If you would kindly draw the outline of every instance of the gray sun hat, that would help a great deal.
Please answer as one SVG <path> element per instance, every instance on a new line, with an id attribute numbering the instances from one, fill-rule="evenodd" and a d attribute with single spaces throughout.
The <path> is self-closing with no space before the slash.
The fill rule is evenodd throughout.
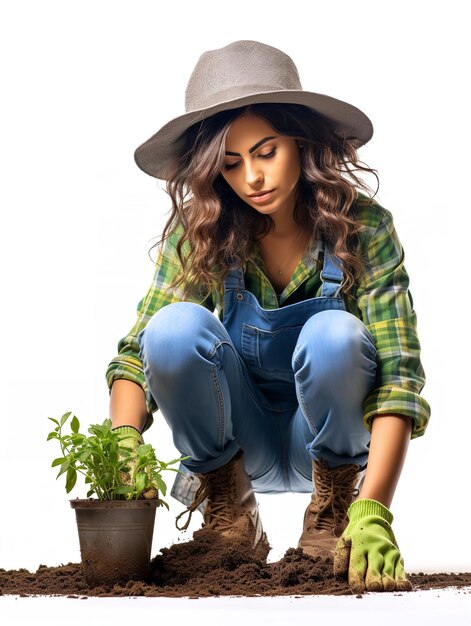
<path id="1" fill-rule="evenodd" d="M 369 118 L 359 109 L 343 101 L 321 94 L 303 91 L 297 68 L 289 56 L 277 48 L 256 41 L 239 40 L 219 49 L 204 52 L 200 57 L 190 77 L 185 94 L 185 113 L 173 119 L 136 149 L 134 156 L 137 166 L 151 176 L 165 181 L 168 177 L 168 165 L 179 149 L 179 140 L 184 132 L 192 125 L 219 112 L 257 103 L 284 103 L 305 105 L 325 117 L 338 136 L 353 139 L 358 147 L 370 140 L 373 134 L 373 127 Z"/>

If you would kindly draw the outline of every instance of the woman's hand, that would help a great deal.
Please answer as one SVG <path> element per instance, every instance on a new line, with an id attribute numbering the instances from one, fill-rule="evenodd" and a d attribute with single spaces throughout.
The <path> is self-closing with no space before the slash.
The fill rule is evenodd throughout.
<path id="1" fill-rule="evenodd" d="M 350 506 L 347 512 L 349 523 L 337 544 L 334 559 L 334 574 L 347 576 L 350 587 L 354 593 L 361 593 L 365 591 L 409 591 L 412 587 L 405 575 L 403 561 L 391 526 L 393 518 L 389 508 L 404 462 L 412 428 L 412 421 L 409 417 L 393 414 L 380 414 L 373 419 L 369 456 L 365 479 L 358 498 Z"/>
<path id="2" fill-rule="evenodd" d="M 126 425 L 113 428 L 113 430 L 119 433 L 120 437 L 119 446 L 130 453 L 129 457 L 122 456 L 121 460 L 128 458 L 127 466 L 129 471 L 119 473 L 120 482 L 124 486 L 134 486 L 135 475 L 138 460 L 137 458 L 137 448 L 144 443 L 142 436 L 139 430 L 132 426 Z M 143 491 L 142 496 L 146 499 L 154 499 L 158 497 L 158 492 L 157 485 L 152 484 Z M 146 470 L 147 475 L 150 477 L 150 472 Z"/>
<path id="3" fill-rule="evenodd" d="M 412 586 L 405 573 L 404 562 L 399 550 L 391 525 L 393 518 L 392 514 L 387 507 L 375 500 L 369 499 L 359 499 L 352 503 L 347 512 L 349 523 L 339 540 L 336 547 L 334 558 L 334 574 L 348 576 L 348 583 L 353 593 L 361 593 L 365 591 L 410 591 Z"/>

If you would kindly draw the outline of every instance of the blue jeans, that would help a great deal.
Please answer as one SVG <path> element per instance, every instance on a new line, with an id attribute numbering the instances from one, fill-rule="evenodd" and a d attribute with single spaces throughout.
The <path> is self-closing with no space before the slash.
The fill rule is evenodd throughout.
<path id="1" fill-rule="evenodd" d="M 191 456 L 184 464 L 190 472 L 205 473 L 224 466 L 241 447 L 244 452 L 244 463 L 256 492 L 312 491 L 312 459 L 324 459 L 332 468 L 347 463 L 366 465 L 370 435 L 363 423 L 363 402 L 369 391 L 375 387 L 377 361 L 373 339 L 360 319 L 344 310 L 323 310 L 309 317 L 302 327 L 290 359 L 293 372 L 293 385 L 282 385 L 283 393 L 277 393 L 277 381 L 260 380 L 248 367 L 236 349 L 223 323 L 203 306 L 185 301 L 164 306 L 153 316 L 139 336 L 140 354 L 150 391 L 172 431 L 175 446 L 181 454 Z"/>

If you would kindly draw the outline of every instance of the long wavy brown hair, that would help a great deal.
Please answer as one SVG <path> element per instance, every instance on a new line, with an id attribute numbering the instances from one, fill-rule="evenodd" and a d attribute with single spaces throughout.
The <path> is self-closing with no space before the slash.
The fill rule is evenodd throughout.
<path id="1" fill-rule="evenodd" d="M 223 279 L 230 268 L 244 266 L 258 240 L 268 233 L 273 222 L 271 216 L 261 214 L 244 202 L 232 189 L 221 175 L 225 151 L 225 140 L 231 124 L 237 117 L 245 113 L 255 114 L 267 121 L 279 134 L 290 136 L 304 144 L 301 154 L 301 175 L 293 217 L 297 223 L 310 232 L 311 238 L 322 239 L 333 247 L 334 253 L 343 263 L 344 281 L 341 288 L 343 294 L 348 296 L 364 270 L 364 261 L 357 235 L 361 225 L 355 220 L 354 204 L 358 189 L 370 193 L 370 188 L 358 176 L 359 172 L 372 173 L 378 182 L 376 172 L 359 161 L 354 138 L 339 138 L 325 120 L 306 106 L 291 104 L 255 104 L 216 114 L 189 128 L 179 141 L 181 148 L 171 167 L 166 189 L 172 203 L 170 216 L 156 245 L 163 243 L 179 226 L 183 230 L 176 247 L 182 266 L 182 274 L 173 282 L 172 288 L 184 283 L 184 295 L 196 291 L 200 294 L 209 294 Z"/>

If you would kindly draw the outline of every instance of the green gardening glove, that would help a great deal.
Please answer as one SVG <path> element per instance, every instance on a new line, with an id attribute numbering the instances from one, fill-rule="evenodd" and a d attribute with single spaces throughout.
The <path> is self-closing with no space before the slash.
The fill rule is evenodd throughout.
<path id="1" fill-rule="evenodd" d="M 127 464 L 128 471 L 120 473 L 120 482 L 125 486 L 133 485 L 133 476 L 135 473 L 137 462 L 137 448 L 144 443 L 142 436 L 139 430 L 132 426 L 119 426 L 112 429 L 115 432 L 119 433 L 119 444 L 120 448 L 125 448 L 132 454 L 128 457 L 130 458 L 122 456 L 120 459 L 128 458 Z M 146 499 L 154 499 L 158 497 L 157 485 L 152 485 L 143 491 L 142 495 Z"/>
<path id="2" fill-rule="evenodd" d="M 408 591 L 412 589 L 410 581 L 406 578 L 403 559 L 401 555 L 391 526 L 393 516 L 389 509 L 376 500 L 366 499 L 355 500 L 350 506 L 347 512 L 349 522 L 337 544 L 334 556 L 334 574 L 348 576 L 348 583 L 353 593 L 361 593 L 365 591 Z"/>

